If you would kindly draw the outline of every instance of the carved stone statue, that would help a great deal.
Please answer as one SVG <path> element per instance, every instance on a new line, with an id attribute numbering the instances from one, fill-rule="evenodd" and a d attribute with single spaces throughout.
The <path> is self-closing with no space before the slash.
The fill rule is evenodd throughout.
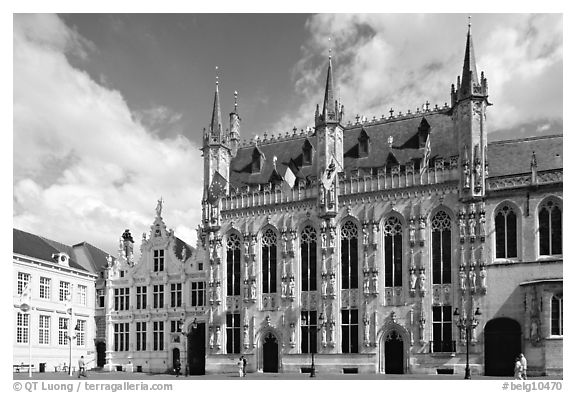
<path id="1" fill-rule="evenodd" d="M 250 284 L 250 296 L 252 300 L 256 300 L 256 281 L 254 280 L 252 280 Z"/>
<path id="2" fill-rule="evenodd" d="M 479 214 L 479 234 L 482 240 L 484 240 L 486 236 L 486 223 L 485 212 L 483 211 L 482 210 Z"/>
<path id="3" fill-rule="evenodd" d="M 366 296 L 367 295 L 370 293 L 369 284 L 369 278 L 367 277 L 365 277 L 363 281 L 363 292 Z"/>
<path id="4" fill-rule="evenodd" d="M 334 226 L 330 226 L 329 229 L 330 233 L 329 242 L 329 247 L 333 249 L 335 246 L 336 234 L 336 230 Z"/>
<path id="5" fill-rule="evenodd" d="M 476 234 L 476 220 L 475 215 L 471 214 L 468 221 L 469 225 L 469 233 L 471 238 L 475 238 Z"/>
<path id="6" fill-rule="evenodd" d="M 322 249 L 326 249 L 327 245 L 327 235 L 325 230 L 323 230 L 320 235 L 321 243 L 321 247 Z"/>
<path id="7" fill-rule="evenodd" d="M 336 274 L 332 273 L 330 275 L 330 294 L 333 296 L 335 296 L 337 290 L 336 285 L 336 280 L 335 275 Z"/>
<path id="8" fill-rule="evenodd" d="M 378 286 L 378 273 L 376 272 L 372 272 L 372 293 L 376 294 L 379 293 Z"/>
<path id="9" fill-rule="evenodd" d="M 327 325 L 323 324 L 321 326 L 321 345 L 324 347 L 326 347 L 327 341 L 327 331 L 326 326 Z"/>
<path id="10" fill-rule="evenodd" d="M 220 348 L 221 343 L 220 339 L 221 333 L 220 327 L 218 326 L 216 327 L 215 336 L 215 346 L 218 348 Z"/>
<path id="11" fill-rule="evenodd" d="M 283 246 L 282 251 L 285 255 L 288 251 L 288 244 L 289 242 L 288 235 L 287 231 L 282 231 L 282 248 Z"/>
<path id="12" fill-rule="evenodd" d="M 289 288 L 289 296 L 290 298 L 294 298 L 295 296 L 295 281 L 293 276 L 290 277 Z"/>
<path id="13" fill-rule="evenodd" d="M 458 274 L 458 275 L 460 278 L 460 290 L 464 292 L 466 289 L 466 272 L 463 265 L 460 265 L 460 270 Z"/>
<path id="14" fill-rule="evenodd" d="M 287 291 L 288 293 L 287 286 L 288 286 L 287 279 L 286 277 L 283 277 L 281 283 L 281 297 L 283 297 L 283 298 L 287 296 Z"/>
<path id="15" fill-rule="evenodd" d="M 480 286 L 482 290 L 486 290 L 487 286 L 486 281 L 487 277 L 487 273 L 486 268 L 484 265 L 481 265 L 479 274 L 480 278 Z"/>
<path id="16" fill-rule="evenodd" d="M 470 289 L 473 293 L 475 291 L 476 287 L 476 273 L 474 267 L 471 266 L 468 274 L 469 278 L 469 283 Z"/>
<path id="17" fill-rule="evenodd" d="M 375 221 L 373 221 L 372 224 L 372 242 L 375 246 L 378 242 L 378 234 L 377 236 L 378 230 L 378 223 Z"/>
<path id="18" fill-rule="evenodd" d="M 425 270 L 421 268 L 419 272 L 419 288 L 420 292 L 424 293 L 426 289 L 425 288 L 426 280 L 426 276 L 424 271 Z"/>
<path id="19" fill-rule="evenodd" d="M 156 211 L 157 216 L 160 217 L 162 212 L 162 207 L 163 201 L 161 197 L 157 202 Z"/>
<path id="20" fill-rule="evenodd" d="M 244 347 L 247 348 L 249 347 L 249 329 L 248 325 L 245 325 L 243 331 L 243 339 Z"/>
<path id="21" fill-rule="evenodd" d="M 209 341 L 209 346 L 211 349 L 214 348 L 214 329 L 210 328 Z"/>
<path id="22" fill-rule="evenodd" d="M 537 317 L 533 317 L 531 321 L 530 330 L 530 338 L 533 342 L 537 342 L 540 341 L 539 322 L 538 318 Z"/>
<path id="23" fill-rule="evenodd" d="M 414 291 L 416 288 L 417 277 L 415 273 L 415 269 L 411 267 L 410 272 L 410 290 Z"/>
<path id="24" fill-rule="evenodd" d="M 326 278 L 322 278 L 321 285 L 321 295 L 322 297 L 326 297 L 327 295 L 327 289 L 328 283 Z"/>
<path id="25" fill-rule="evenodd" d="M 466 227 L 465 216 L 463 212 L 462 211 L 459 215 L 459 224 L 458 222 L 459 228 L 459 235 L 460 239 L 464 239 L 466 236 Z"/>
<path id="26" fill-rule="evenodd" d="M 295 325 L 294 323 L 290 323 L 290 343 L 291 347 L 294 347 L 296 344 L 296 339 L 295 335 L 296 335 L 295 329 Z"/>
<path id="27" fill-rule="evenodd" d="M 369 224 L 365 223 L 362 225 L 363 243 L 365 245 L 367 245 L 369 242 L 369 238 L 368 225 Z"/>
<path id="28" fill-rule="evenodd" d="M 415 225 L 414 218 L 410 218 L 409 225 L 409 241 L 411 246 L 413 246 L 415 243 L 415 233 L 416 229 Z"/>
<path id="29" fill-rule="evenodd" d="M 464 186 L 466 189 L 470 188 L 470 182 L 471 172 L 469 167 L 469 163 L 466 161 L 463 166 Z"/>
<path id="30" fill-rule="evenodd" d="M 369 345 L 370 341 L 370 323 L 369 319 L 366 318 L 364 321 L 364 341 L 366 345 Z"/>

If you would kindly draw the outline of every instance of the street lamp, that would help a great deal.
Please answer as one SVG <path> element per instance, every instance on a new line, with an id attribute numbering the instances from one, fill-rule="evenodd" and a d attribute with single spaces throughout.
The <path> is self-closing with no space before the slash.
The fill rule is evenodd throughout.
<path id="1" fill-rule="evenodd" d="M 28 352 L 29 357 L 28 364 L 28 375 L 30 379 L 32 376 L 32 366 L 31 345 L 31 327 L 31 308 L 29 304 L 25 302 L 24 302 L 20 304 L 20 309 L 24 314 L 30 313 L 28 319 Z"/>
<path id="2" fill-rule="evenodd" d="M 470 367 L 469 362 L 469 346 L 471 333 L 472 329 L 476 328 L 479 322 L 476 317 L 481 315 L 480 309 L 478 307 L 473 316 L 460 315 L 458 308 L 456 308 L 453 315 L 459 318 L 456 323 L 460 330 L 465 329 L 466 351 L 466 360 L 465 375 L 464 379 L 471 379 Z"/>
<path id="3" fill-rule="evenodd" d="M 80 329 L 78 323 L 77 323 L 74 329 L 75 334 L 73 336 L 72 334 L 70 330 L 70 329 L 69 330 L 68 341 L 69 339 L 69 376 L 72 376 L 72 340 L 76 339 L 78 333 Z M 69 328 L 72 326 L 72 315 L 69 324 Z"/>

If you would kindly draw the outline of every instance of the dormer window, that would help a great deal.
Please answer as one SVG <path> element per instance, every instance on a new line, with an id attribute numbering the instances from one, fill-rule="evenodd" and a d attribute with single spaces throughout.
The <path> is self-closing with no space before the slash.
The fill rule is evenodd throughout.
<path id="1" fill-rule="evenodd" d="M 53 254 L 52 257 L 59 265 L 68 266 L 69 266 L 69 257 L 66 253 L 60 252 L 61 253 Z"/>
<path id="2" fill-rule="evenodd" d="M 427 141 L 430 130 L 430 126 L 426 119 L 422 117 L 422 120 L 418 128 L 418 136 L 419 148 L 424 148 L 426 145 L 426 141 Z"/>
<path id="3" fill-rule="evenodd" d="M 370 139 L 370 138 L 365 130 L 366 129 L 362 129 L 359 138 L 358 137 L 359 145 L 358 143 L 359 148 L 358 153 L 359 151 L 359 158 L 367 157 L 369 155 Z"/>
<path id="4" fill-rule="evenodd" d="M 313 147 L 309 140 L 307 138 L 303 146 L 303 157 L 302 164 L 303 166 L 307 166 L 312 165 L 312 157 Z"/>
<path id="5" fill-rule="evenodd" d="M 263 166 L 264 156 L 264 155 L 258 147 L 255 147 L 255 148 L 252 155 L 252 161 L 251 172 L 253 173 L 257 173 L 261 172 Z"/>

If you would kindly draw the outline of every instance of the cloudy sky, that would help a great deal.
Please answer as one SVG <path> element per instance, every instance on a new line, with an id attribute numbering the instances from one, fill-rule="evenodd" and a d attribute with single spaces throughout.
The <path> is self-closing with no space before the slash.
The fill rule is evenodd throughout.
<path id="1" fill-rule="evenodd" d="M 137 14 L 13 15 L 13 226 L 72 245 L 85 240 L 115 254 L 119 235 L 129 227 L 139 246 L 141 234 L 150 230 L 157 198 L 164 197 L 164 221 L 180 237 L 195 246 L 202 186 L 200 145 L 202 130 L 210 121 L 216 65 L 219 73 L 223 120 L 232 109 L 234 90 L 239 92 L 239 109 L 242 120 L 242 139 L 312 126 L 316 103 L 321 103 L 329 47 L 332 51 L 338 93 L 349 121 L 358 114 L 370 118 L 387 114 L 390 108 L 403 111 L 420 107 L 425 101 L 441 105 L 449 100 L 450 86 L 461 73 L 468 19 L 465 14 L 319 14 Z M 478 71 L 484 71 L 490 88 L 489 136 L 492 140 L 562 133 L 563 17 L 558 14 L 472 14 L 472 28 Z"/>

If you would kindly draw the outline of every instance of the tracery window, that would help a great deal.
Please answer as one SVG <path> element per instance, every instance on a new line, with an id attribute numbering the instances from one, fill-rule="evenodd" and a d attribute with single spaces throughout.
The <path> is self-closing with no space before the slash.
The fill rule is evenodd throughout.
<path id="1" fill-rule="evenodd" d="M 358 288 L 358 228 L 351 220 L 344 223 L 341 229 L 341 258 L 342 280 L 342 289 L 351 289 Z"/>
<path id="2" fill-rule="evenodd" d="M 551 302 L 551 335 L 562 336 L 563 334 L 563 294 L 557 294 L 552 297 Z"/>
<path id="3" fill-rule="evenodd" d="M 277 293 L 277 281 L 276 276 L 277 266 L 277 234 L 271 229 L 267 229 L 262 236 L 262 293 Z"/>
<path id="4" fill-rule="evenodd" d="M 553 200 L 549 200 L 540 207 L 538 218 L 539 220 L 539 235 L 540 255 L 555 255 L 562 254 L 562 212 L 558 202 Z"/>
<path id="5" fill-rule="evenodd" d="M 395 216 L 387 218 L 384 225 L 384 254 L 385 276 L 385 287 L 402 286 L 402 225 L 399 218 Z"/>
<path id="6" fill-rule="evenodd" d="M 240 272 L 241 244 L 239 236 L 235 233 L 230 233 L 228 237 L 226 246 L 227 250 L 226 258 L 227 264 L 227 296 L 235 296 L 240 295 Z"/>
<path id="7" fill-rule="evenodd" d="M 510 206 L 505 205 L 497 210 L 495 217 L 495 227 L 496 249 L 496 258 L 517 258 L 517 217 L 514 211 Z"/>
<path id="8" fill-rule="evenodd" d="M 342 353 L 358 353 L 359 349 L 358 342 L 358 309 L 342 309 L 341 312 L 342 322 L 341 326 L 342 332 Z"/>
<path id="9" fill-rule="evenodd" d="M 444 284 L 451 283 L 451 225 L 452 223 L 450 218 L 445 211 L 438 211 L 432 219 L 431 225 L 432 231 L 432 278 L 433 284 Z"/>
<path id="10" fill-rule="evenodd" d="M 308 225 L 302 230 L 301 237 L 301 265 L 302 287 L 302 291 L 313 291 L 317 290 L 317 279 L 316 275 L 317 267 L 317 236 L 316 231 L 312 226 Z"/>

